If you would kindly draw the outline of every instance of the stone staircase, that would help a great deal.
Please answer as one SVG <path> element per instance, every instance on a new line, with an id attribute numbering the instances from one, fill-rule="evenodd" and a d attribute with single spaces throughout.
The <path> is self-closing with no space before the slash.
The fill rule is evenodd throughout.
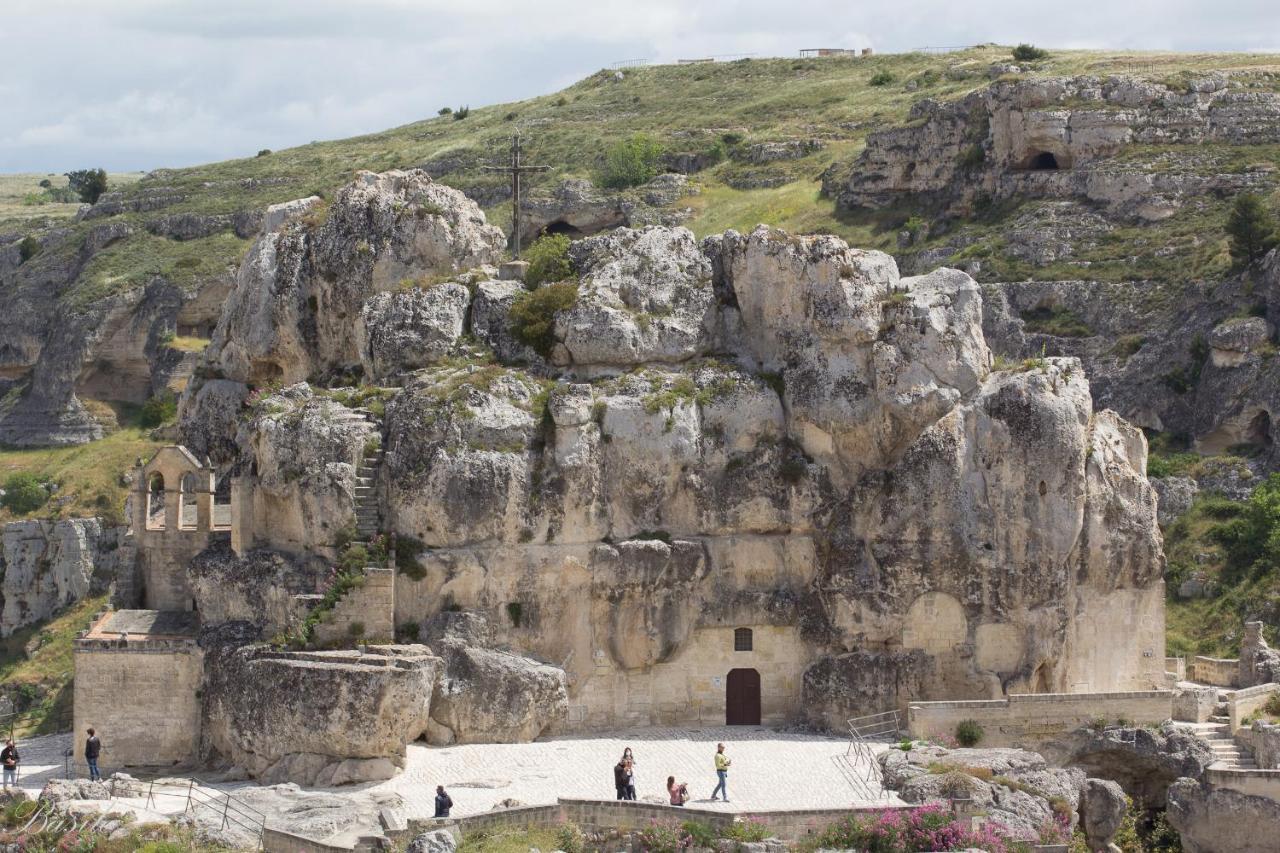
<path id="1" fill-rule="evenodd" d="M 1208 722 L 1185 724 L 1188 728 L 1209 745 L 1213 751 L 1216 759 L 1212 767 L 1216 769 L 1245 770 L 1258 769 L 1252 751 L 1238 742 L 1231 734 L 1229 718 L 1222 713 L 1210 717 Z M 1225 703 L 1221 703 L 1217 710 L 1225 713 Z"/>
<path id="2" fill-rule="evenodd" d="M 186 388 L 190 384 L 203 353 L 188 352 L 183 354 L 181 360 L 170 374 L 166 384 L 167 389 L 176 394 L 181 394 Z"/>
<path id="3" fill-rule="evenodd" d="M 377 447 L 367 447 L 356 473 L 355 498 L 355 510 L 357 529 L 356 539 L 360 541 L 368 541 L 382 531 L 381 517 L 376 486 L 378 476 L 384 457 L 383 442 L 379 441 Z M 368 409 L 355 409 L 344 413 L 339 417 L 348 421 L 365 421 L 374 426 L 380 439 L 382 434 L 382 426 L 378 419 Z"/>

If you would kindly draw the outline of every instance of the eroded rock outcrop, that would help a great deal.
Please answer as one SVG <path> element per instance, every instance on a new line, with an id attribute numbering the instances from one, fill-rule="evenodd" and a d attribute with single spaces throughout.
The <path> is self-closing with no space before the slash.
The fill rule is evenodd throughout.
<path id="1" fill-rule="evenodd" d="M 1261 853 L 1274 849 L 1277 830 L 1280 826 L 1280 803 L 1266 797 L 1253 796 L 1231 789 L 1207 785 L 1190 778 L 1181 778 L 1169 787 L 1167 816 L 1171 826 L 1179 832 L 1183 849 L 1189 853 Z"/>
<path id="2" fill-rule="evenodd" d="M 433 646 L 444 660 L 444 666 L 431 701 L 428 740 L 433 743 L 526 742 L 535 739 L 553 725 L 562 721 L 568 707 L 564 670 L 507 652 L 471 646 L 463 641 L 448 639 Z"/>
<path id="3" fill-rule="evenodd" d="M 405 745 L 426 731 L 433 690 L 442 663 L 423 646 L 370 646 L 366 652 L 275 652 L 259 647 L 215 648 L 206 657 L 203 740 L 206 758 L 243 768 L 263 783 L 291 781 L 307 785 L 335 785 L 390 777 L 403 762 Z"/>
<path id="4" fill-rule="evenodd" d="M 433 182 L 424 171 L 361 172 L 357 180 L 339 191 L 323 223 L 313 230 L 300 222 L 285 222 L 280 229 L 263 234 L 248 252 L 210 347 L 209 358 L 230 379 L 253 383 L 270 381 L 297 382 L 319 371 L 351 368 L 362 362 L 357 328 L 367 299 L 397 286 L 403 280 L 461 271 L 500 260 L 504 241 L 500 230 L 487 224 L 479 207 L 456 190 Z"/>
<path id="5" fill-rule="evenodd" d="M 1112 780 L 1120 785 L 1128 795 L 1140 799 L 1151 809 L 1164 805 L 1169 786 L 1181 777 L 1200 778 L 1215 758 L 1209 745 L 1190 732 L 1169 726 L 1161 730 L 1115 726 L 1102 729 L 1084 728 L 1042 746 L 1042 752 L 1058 764 L 1082 768 L 1091 776 Z"/>
<path id="6" fill-rule="evenodd" d="M 56 612 L 90 595 L 104 592 L 115 578 L 121 566 L 131 569 L 135 557 L 133 545 L 123 528 L 105 526 L 96 518 L 50 521 L 32 520 L 6 523 L 0 532 L 0 575 L 3 579 L 0 590 L 3 612 L 0 616 L 0 636 L 8 636 L 23 626 L 48 619 Z"/>

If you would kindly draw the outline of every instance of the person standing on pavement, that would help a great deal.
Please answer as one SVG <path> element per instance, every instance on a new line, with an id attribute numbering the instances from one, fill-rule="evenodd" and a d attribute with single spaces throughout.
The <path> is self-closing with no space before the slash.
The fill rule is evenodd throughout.
<path id="1" fill-rule="evenodd" d="M 634 775 L 634 767 L 635 763 L 631 748 L 627 747 L 624 751 L 622 760 L 626 771 L 626 782 L 624 792 L 624 799 L 636 801 L 636 787 Z"/>
<path id="2" fill-rule="evenodd" d="M 717 745 L 717 751 L 714 759 L 716 772 L 718 779 L 718 783 L 712 794 L 711 801 L 719 799 L 717 794 L 723 794 L 723 802 L 729 802 L 727 795 L 727 777 L 728 769 L 731 764 L 731 760 L 725 755 L 725 746 L 722 742 Z"/>
<path id="3" fill-rule="evenodd" d="M 622 800 L 626 799 L 627 771 L 625 760 L 621 759 L 613 768 L 616 793 L 616 800 Z"/>
<path id="4" fill-rule="evenodd" d="M 442 785 L 438 785 L 436 790 L 434 818 L 446 818 L 450 816 L 450 811 L 453 805 L 453 801 L 447 793 Z"/>
<path id="5" fill-rule="evenodd" d="M 6 791 L 12 785 L 17 786 L 17 769 L 19 761 L 19 755 L 13 740 L 9 739 L 5 747 L 0 753 L 0 762 L 3 766 L 3 786 Z"/>
<path id="6" fill-rule="evenodd" d="M 87 733 L 88 737 L 84 749 L 84 756 L 89 769 L 91 781 L 99 781 L 101 777 L 98 767 L 98 760 L 101 749 L 101 741 L 97 736 L 93 728 L 88 728 Z"/>

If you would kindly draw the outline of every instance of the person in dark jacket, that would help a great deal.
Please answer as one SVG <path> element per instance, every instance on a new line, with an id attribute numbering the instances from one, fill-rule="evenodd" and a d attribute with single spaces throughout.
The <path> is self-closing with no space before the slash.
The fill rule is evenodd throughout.
<path id="1" fill-rule="evenodd" d="M 6 791 L 11 784 L 17 785 L 17 769 L 19 761 L 19 755 L 13 740 L 9 739 L 5 747 L 0 753 L 0 762 L 3 766 L 3 786 Z"/>
<path id="2" fill-rule="evenodd" d="M 621 760 L 614 766 L 614 775 L 616 794 L 616 800 L 622 800 L 627 798 L 627 789 L 629 781 L 629 774 L 625 762 Z"/>
<path id="3" fill-rule="evenodd" d="M 91 781 L 97 781 L 101 779 L 101 775 L 98 768 L 98 760 L 101 749 L 101 741 L 97 736 L 93 728 L 88 728 L 87 733 L 88 737 L 84 749 L 84 756 L 89 769 Z"/>
<path id="4" fill-rule="evenodd" d="M 435 807 L 434 818 L 446 818 L 450 816 L 450 810 L 453 805 L 453 801 L 442 786 L 437 786 L 435 798 Z"/>

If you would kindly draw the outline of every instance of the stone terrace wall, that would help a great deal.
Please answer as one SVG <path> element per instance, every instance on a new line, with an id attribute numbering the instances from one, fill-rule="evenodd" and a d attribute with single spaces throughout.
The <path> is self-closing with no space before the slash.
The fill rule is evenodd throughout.
<path id="1" fill-rule="evenodd" d="M 1205 781 L 1216 787 L 1227 788 L 1245 794 L 1265 798 L 1280 803 L 1280 770 L 1268 770 L 1208 769 L 1205 773 Z"/>
<path id="2" fill-rule="evenodd" d="M 357 639 L 381 642 L 393 642 L 394 636 L 395 574 L 393 568 L 365 568 L 363 583 L 338 600 L 328 615 L 315 629 L 315 641 L 323 647 L 335 643 L 348 643 Z M 358 633 L 353 633 L 353 625 L 360 628 Z"/>
<path id="3" fill-rule="evenodd" d="M 908 710 L 908 730 L 915 738 L 952 737 L 959 722 L 968 719 L 976 720 L 984 729 L 983 746 L 1034 748 L 1041 741 L 1058 736 L 1101 718 L 1114 722 L 1122 717 L 1136 724 L 1159 723 L 1172 717 L 1172 692 L 1161 690 L 1149 691 L 1104 693 L 1012 695 L 1004 699 L 992 700 L 910 703 Z"/>
<path id="4" fill-rule="evenodd" d="M 1229 694 L 1227 704 L 1232 734 L 1244 726 L 1243 720 L 1261 710 L 1273 693 L 1280 691 L 1280 684 L 1268 683 L 1238 690 Z"/>
<path id="5" fill-rule="evenodd" d="M 678 823 L 688 820 L 696 820 L 722 832 L 735 822 L 754 821 L 767 824 L 771 835 L 789 841 L 795 841 L 817 833 L 849 815 L 860 812 L 882 810 L 885 806 L 866 806 L 843 809 L 764 811 L 739 814 L 630 801 L 569 799 L 560 799 L 557 805 L 520 807 L 458 818 L 412 820 L 406 837 L 441 828 L 449 829 L 458 838 L 469 832 L 499 828 L 549 828 L 569 821 L 589 832 L 638 829 L 656 823 Z"/>
<path id="6" fill-rule="evenodd" d="M 95 728 L 102 742 L 100 765 L 106 772 L 123 767 L 160 767 L 190 764 L 196 759 L 201 729 L 200 691 L 203 671 L 203 653 L 193 640 L 99 640 L 77 639 L 74 654 L 74 730 L 77 735 L 75 762 L 84 762 L 81 739 L 89 726 Z"/>
<path id="7" fill-rule="evenodd" d="M 1239 663 L 1238 659 L 1219 659 L 1201 656 L 1197 656 L 1188 665 L 1188 678 L 1193 681 L 1204 684 L 1223 687 L 1235 687 L 1238 683 L 1238 675 Z"/>

